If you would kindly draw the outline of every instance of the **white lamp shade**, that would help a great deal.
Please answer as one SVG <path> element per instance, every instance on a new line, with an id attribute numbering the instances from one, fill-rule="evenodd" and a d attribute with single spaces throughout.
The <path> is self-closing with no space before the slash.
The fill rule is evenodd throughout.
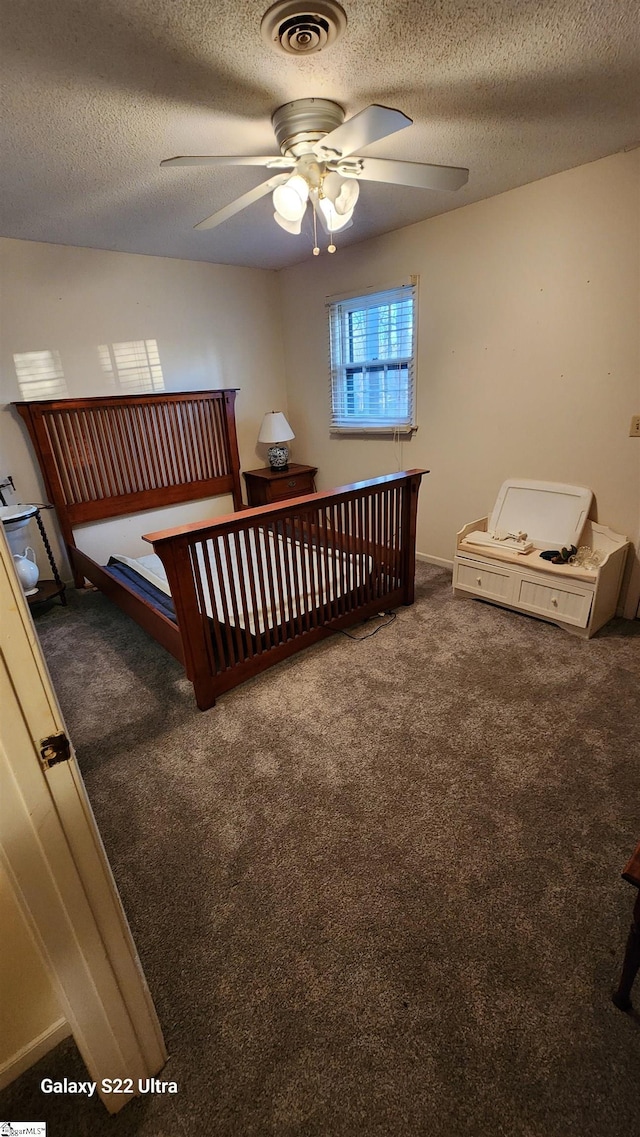
<path id="1" fill-rule="evenodd" d="M 339 214 L 351 213 L 359 197 L 360 187 L 358 182 L 353 179 L 344 179 L 339 193 L 334 203 L 336 210 Z"/>
<path id="2" fill-rule="evenodd" d="M 259 442 L 271 445 L 287 441 L 293 439 L 295 435 L 283 413 L 279 411 L 273 411 L 265 414 L 263 419 L 258 438 Z"/>
<path id="3" fill-rule="evenodd" d="M 284 184 L 277 186 L 272 195 L 273 203 L 276 212 L 286 220 L 295 222 L 301 219 L 304 214 L 309 193 L 308 186 L 304 179 L 299 175 L 294 174 Z"/>
<path id="4" fill-rule="evenodd" d="M 274 214 L 274 219 L 281 228 L 287 232 L 296 235 L 300 234 L 301 230 L 301 219 L 294 221 L 286 218 L 276 211 Z"/>
<path id="5" fill-rule="evenodd" d="M 359 193 L 359 185 L 356 180 L 342 178 L 337 172 L 332 171 L 323 179 L 323 195 L 330 200 L 337 214 L 344 215 L 352 211 L 358 199 Z"/>
<path id="6" fill-rule="evenodd" d="M 343 215 L 337 212 L 329 198 L 323 197 L 319 199 L 319 208 L 325 220 L 330 233 L 335 233 L 348 226 L 351 221 L 353 214 L 353 209 Z"/>

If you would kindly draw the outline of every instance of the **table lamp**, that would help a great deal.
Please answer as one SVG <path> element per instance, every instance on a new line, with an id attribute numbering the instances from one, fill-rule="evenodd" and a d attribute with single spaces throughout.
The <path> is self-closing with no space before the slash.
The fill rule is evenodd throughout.
<path id="1" fill-rule="evenodd" d="M 296 437 L 284 414 L 278 410 L 265 413 L 257 440 L 268 445 L 268 458 L 271 469 L 276 470 L 286 470 L 288 465 L 289 451 L 286 442 Z"/>

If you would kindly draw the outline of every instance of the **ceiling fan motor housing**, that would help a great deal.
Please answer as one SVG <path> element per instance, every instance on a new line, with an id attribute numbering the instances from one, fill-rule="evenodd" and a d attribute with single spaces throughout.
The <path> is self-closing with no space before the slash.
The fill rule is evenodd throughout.
<path id="1" fill-rule="evenodd" d="M 307 98 L 293 101 L 278 108 L 272 116 L 272 123 L 276 138 L 282 154 L 290 154 L 296 157 L 312 151 L 314 144 L 343 123 L 345 115 L 344 108 L 331 100 L 320 98 Z"/>
<path id="2" fill-rule="evenodd" d="M 308 55 L 319 51 L 335 42 L 345 29 L 347 21 L 346 13 L 335 0 L 316 0 L 308 7 L 303 7 L 300 0 L 278 0 L 266 13 L 261 22 L 262 37 L 276 50 L 291 55 Z"/>

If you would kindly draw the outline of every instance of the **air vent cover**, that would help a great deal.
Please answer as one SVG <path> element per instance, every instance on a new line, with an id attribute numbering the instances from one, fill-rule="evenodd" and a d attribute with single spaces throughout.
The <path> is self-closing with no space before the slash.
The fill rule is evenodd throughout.
<path id="1" fill-rule="evenodd" d="M 346 14 L 340 5 L 332 0 L 317 0 L 308 7 L 303 7 L 304 0 L 279 0 L 266 13 L 261 22 L 261 29 L 263 37 L 274 49 L 285 54 L 306 55 L 319 51 L 335 42 L 345 29 L 347 21 Z"/>

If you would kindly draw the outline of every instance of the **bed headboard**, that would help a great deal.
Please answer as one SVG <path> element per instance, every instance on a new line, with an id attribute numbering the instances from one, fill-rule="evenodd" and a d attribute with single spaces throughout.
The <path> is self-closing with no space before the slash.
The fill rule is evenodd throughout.
<path id="1" fill-rule="evenodd" d="M 22 402 L 13 403 L 26 423 L 45 482 L 47 493 L 57 512 L 65 541 L 74 546 L 73 527 L 78 524 L 227 493 L 232 494 L 235 510 L 242 506 L 239 459 L 235 421 L 235 389 Z"/>

